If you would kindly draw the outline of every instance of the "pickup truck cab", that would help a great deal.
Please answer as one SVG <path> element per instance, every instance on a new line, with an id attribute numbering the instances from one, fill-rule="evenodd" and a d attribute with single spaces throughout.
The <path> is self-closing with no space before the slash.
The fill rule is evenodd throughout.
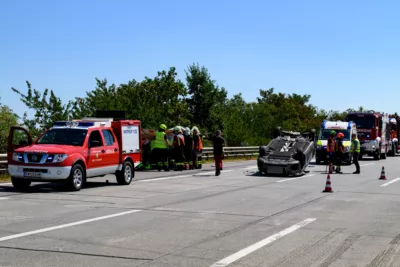
<path id="1" fill-rule="evenodd" d="M 117 182 L 122 185 L 129 185 L 134 177 L 134 167 L 141 162 L 141 122 L 137 120 L 122 120 L 116 121 L 112 119 L 94 118 L 85 118 L 80 120 L 64 121 L 58 121 L 54 123 L 53 127 L 44 132 L 34 141 L 27 130 L 21 127 L 11 127 L 8 139 L 8 170 L 11 176 L 13 186 L 20 191 L 28 188 L 32 182 L 48 182 L 64 180 L 69 188 L 78 192 L 84 185 L 87 178 L 102 176 L 115 173 Z"/>

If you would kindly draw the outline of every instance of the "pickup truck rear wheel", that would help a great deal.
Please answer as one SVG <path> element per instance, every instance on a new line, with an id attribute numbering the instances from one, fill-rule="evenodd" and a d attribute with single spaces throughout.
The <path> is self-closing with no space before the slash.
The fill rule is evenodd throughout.
<path id="1" fill-rule="evenodd" d="M 122 171 L 120 171 L 116 173 L 116 177 L 118 184 L 123 185 L 129 185 L 131 182 L 134 176 L 134 172 L 132 164 L 128 161 L 125 161 L 122 168 Z"/>
<path id="2" fill-rule="evenodd" d="M 13 186 L 15 189 L 23 191 L 28 189 L 31 184 L 31 181 L 29 180 L 19 178 L 11 177 L 11 179 Z"/>
<path id="3" fill-rule="evenodd" d="M 85 177 L 85 173 L 83 168 L 82 165 L 78 164 L 77 164 L 72 167 L 70 175 L 66 182 L 67 187 L 72 190 L 76 191 L 80 191 L 82 188 L 86 179 Z"/>

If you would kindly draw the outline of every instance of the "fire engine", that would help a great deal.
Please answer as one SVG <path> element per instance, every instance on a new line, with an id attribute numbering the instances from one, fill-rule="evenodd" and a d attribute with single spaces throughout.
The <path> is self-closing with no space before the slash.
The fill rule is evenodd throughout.
<path id="1" fill-rule="evenodd" d="M 390 123 L 390 136 L 389 147 L 390 147 L 389 151 L 389 155 L 394 156 L 395 156 L 400 153 L 399 148 L 399 143 L 398 139 L 399 135 L 399 128 L 400 118 L 394 115 L 389 115 Z"/>
<path id="2" fill-rule="evenodd" d="M 386 159 L 389 150 L 390 130 L 389 119 L 388 114 L 377 112 L 372 110 L 368 111 L 364 111 L 360 112 L 354 111 L 348 112 L 346 117 L 346 121 L 352 121 L 356 123 L 357 127 L 357 131 L 361 146 L 360 159 L 364 155 L 373 156 L 375 160 Z"/>
<path id="3" fill-rule="evenodd" d="M 19 190 L 25 190 L 34 182 L 40 182 L 65 181 L 67 186 L 74 191 L 79 191 L 84 185 L 87 178 L 102 176 L 109 174 L 115 174 L 119 185 L 129 185 L 134 177 L 134 167 L 141 162 L 141 122 L 137 120 L 116 120 L 109 118 L 84 118 L 79 120 L 65 121 L 58 121 L 49 129 L 43 133 L 34 141 L 28 131 L 21 127 L 11 127 L 8 139 L 8 169 L 11 176 L 13 186 Z"/>

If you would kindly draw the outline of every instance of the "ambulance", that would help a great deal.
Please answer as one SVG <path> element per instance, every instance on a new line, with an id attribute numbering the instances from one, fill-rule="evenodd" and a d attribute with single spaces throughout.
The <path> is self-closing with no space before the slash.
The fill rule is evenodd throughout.
<path id="1" fill-rule="evenodd" d="M 355 123 L 351 121 L 350 122 L 336 121 L 332 121 L 324 120 L 321 126 L 319 135 L 317 143 L 316 158 L 316 163 L 319 164 L 323 161 L 323 162 L 327 163 L 328 156 L 327 151 L 327 142 L 330 135 L 332 131 L 336 132 L 335 139 L 339 132 L 344 134 L 343 144 L 345 148 L 345 152 L 343 160 L 343 164 L 344 163 L 352 164 L 352 153 L 350 153 L 351 142 L 353 133 L 357 135 L 357 128 Z"/>

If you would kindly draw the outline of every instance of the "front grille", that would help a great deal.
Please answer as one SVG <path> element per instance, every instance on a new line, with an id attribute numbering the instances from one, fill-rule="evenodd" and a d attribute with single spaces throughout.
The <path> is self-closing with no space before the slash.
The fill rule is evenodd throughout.
<path id="1" fill-rule="evenodd" d="M 29 153 L 25 156 L 27 156 L 27 159 L 29 163 L 40 163 L 44 155 L 44 154 Z"/>

